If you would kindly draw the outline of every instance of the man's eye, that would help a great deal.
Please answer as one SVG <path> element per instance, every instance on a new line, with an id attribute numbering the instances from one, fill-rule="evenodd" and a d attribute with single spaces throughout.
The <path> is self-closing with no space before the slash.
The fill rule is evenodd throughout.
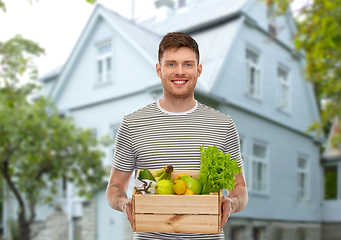
<path id="1" fill-rule="evenodd" d="M 172 67 L 175 66 L 173 63 L 169 63 L 168 66 Z"/>
<path id="2" fill-rule="evenodd" d="M 193 64 L 188 64 L 190 63 L 184 65 L 187 67 L 191 67 L 192 65 Z"/>

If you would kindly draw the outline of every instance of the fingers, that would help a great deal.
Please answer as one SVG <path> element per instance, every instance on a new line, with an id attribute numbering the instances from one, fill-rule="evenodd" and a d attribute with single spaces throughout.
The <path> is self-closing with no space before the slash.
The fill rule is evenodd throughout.
<path id="1" fill-rule="evenodd" d="M 124 211 L 126 214 L 129 221 L 131 225 L 132 228 L 133 226 L 133 222 L 132 207 L 132 199 L 127 199 L 124 203 Z"/>
<path id="2" fill-rule="evenodd" d="M 228 198 L 224 196 L 222 199 L 222 206 L 221 223 L 221 227 L 223 228 L 231 214 L 232 214 L 232 201 Z"/>

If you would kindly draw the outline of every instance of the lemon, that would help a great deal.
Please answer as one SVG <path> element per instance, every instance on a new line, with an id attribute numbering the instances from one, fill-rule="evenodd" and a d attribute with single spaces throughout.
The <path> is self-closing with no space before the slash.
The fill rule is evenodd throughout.
<path id="1" fill-rule="evenodd" d="M 173 187 L 173 191 L 177 194 L 180 195 L 185 193 L 187 189 L 187 187 L 186 183 L 182 180 L 176 180 L 174 183 Z"/>
<path id="2" fill-rule="evenodd" d="M 185 193 L 182 195 L 194 195 L 194 192 L 190 189 L 186 189 Z"/>

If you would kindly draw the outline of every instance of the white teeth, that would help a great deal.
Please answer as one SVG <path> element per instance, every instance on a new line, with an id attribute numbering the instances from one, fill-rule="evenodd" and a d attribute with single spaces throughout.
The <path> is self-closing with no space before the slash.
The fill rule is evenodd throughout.
<path id="1" fill-rule="evenodd" d="M 172 81 L 177 84 L 182 84 L 186 82 L 187 81 Z"/>

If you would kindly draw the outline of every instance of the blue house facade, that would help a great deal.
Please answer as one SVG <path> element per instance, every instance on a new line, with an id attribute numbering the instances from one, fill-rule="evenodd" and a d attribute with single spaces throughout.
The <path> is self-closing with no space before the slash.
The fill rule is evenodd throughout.
<path id="1" fill-rule="evenodd" d="M 51 97 L 62 113 L 73 117 L 78 126 L 92 129 L 94 135 L 99 137 L 108 134 L 114 138 L 123 116 L 161 98 L 162 94 L 161 83 L 155 71 L 158 45 L 163 36 L 169 32 L 182 31 L 192 36 L 199 44 L 203 72 L 198 81 L 195 96 L 197 100 L 231 116 L 238 128 L 250 202 L 242 212 L 232 215 L 224 228 L 226 239 L 236 240 L 285 239 L 323 239 L 324 221 L 341 224 L 341 216 L 335 215 L 333 219 L 324 218 L 322 172 L 319 151 L 322 141 L 312 133 L 305 133 L 308 126 L 320 118 L 312 86 L 303 78 L 304 54 L 295 51 L 292 41 L 296 28 L 291 15 L 273 17 L 272 10 L 263 2 L 255 0 L 230 0 L 186 1 L 156 0 L 157 16 L 140 23 L 130 21 L 101 5 L 97 4 L 72 52 L 64 65 L 55 69 L 40 79 L 44 86 L 42 93 Z M 72 184 L 61 184 L 61 193 L 53 209 L 38 211 L 37 222 L 53 221 L 51 216 L 64 217 L 65 236 L 71 240 L 76 236 L 88 240 L 131 239 L 132 233 L 125 215 L 110 208 L 105 199 L 105 183 L 90 202 L 76 197 Z M 102 163 L 108 168 L 109 175 L 113 146 L 102 149 L 107 154 Z M 44 238 L 38 235 L 35 239 Z M 129 191 L 131 196 L 132 184 Z"/>

